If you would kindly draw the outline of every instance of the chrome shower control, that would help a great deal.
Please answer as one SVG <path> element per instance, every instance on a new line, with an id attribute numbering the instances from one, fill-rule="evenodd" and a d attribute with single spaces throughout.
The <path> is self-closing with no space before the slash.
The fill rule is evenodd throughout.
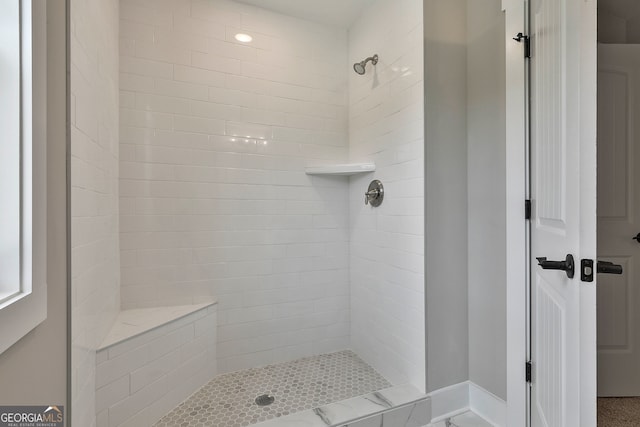
<path id="1" fill-rule="evenodd" d="M 374 180 L 369 184 L 368 190 L 365 194 L 365 205 L 369 204 L 373 207 L 377 207 L 381 205 L 384 197 L 384 188 L 382 183 L 378 180 Z"/>

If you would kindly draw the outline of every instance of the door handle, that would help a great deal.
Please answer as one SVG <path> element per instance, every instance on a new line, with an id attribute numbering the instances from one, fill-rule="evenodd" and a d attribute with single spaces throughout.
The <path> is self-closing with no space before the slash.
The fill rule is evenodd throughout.
<path id="1" fill-rule="evenodd" d="M 639 233 L 634 237 L 632 237 L 632 241 L 633 240 L 639 241 L 637 242 L 640 243 L 640 233 Z"/>
<path id="2" fill-rule="evenodd" d="M 618 275 L 623 273 L 623 269 L 621 265 L 615 264 L 611 262 L 603 261 L 597 261 L 597 273 L 610 274 L 618 274 Z"/>
<path id="3" fill-rule="evenodd" d="M 622 274 L 623 270 L 622 266 L 611 262 L 603 261 L 597 261 L 595 269 L 597 273 L 608 274 Z M 593 282 L 594 276 L 594 261 L 591 259 L 581 259 L 581 280 L 584 282 Z"/>
<path id="4" fill-rule="evenodd" d="M 568 278 L 573 278 L 575 271 L 575 265 L 573 256 L 570 254 L 568 254 L 564 261 L 548 261 L 546 257 L 537 257 L 538 262 L 540 267 L 546 270 L 561 270 L 566 272 Z"/>

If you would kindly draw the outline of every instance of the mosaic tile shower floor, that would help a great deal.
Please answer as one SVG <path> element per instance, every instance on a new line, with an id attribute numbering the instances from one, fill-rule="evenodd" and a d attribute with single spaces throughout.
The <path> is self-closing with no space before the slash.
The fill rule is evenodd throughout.
<path id="1" fill-rule="evenodd" d="M 342 351 L 334 353 L 310 357 L 279 364 L 221 375 L 216 377 L 156 423 L 154 427 L 243 427 L 285 415 L 354 397 L 389 387 L 390 383 L 351 351 Z M 255 402 L 256 397 L 267 393 L 275 397 L 275 402 L 268 406 L 258 406 Z"/>

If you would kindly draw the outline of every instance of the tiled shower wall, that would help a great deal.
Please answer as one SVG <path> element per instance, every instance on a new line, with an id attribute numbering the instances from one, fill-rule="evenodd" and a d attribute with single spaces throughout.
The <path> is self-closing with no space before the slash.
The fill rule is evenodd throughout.
<path id="1" fill-rule="evenodd" d="M 197 302 L 212 296 L 219 300 L 218 371 L 230 371 L 349 347 L 348 206 L 348 178 L 321 178 L 304 175 L 304 165 L 347 160 L 347 32 L 272 13 L 258 8 L 220 0 L 123 0 L 120 17 L 120 83 L 121 95 L 120 195 L 122 307 L 129 308 Z M 239 31 L 253 35 L 253 42 L 244 46 L 233 38 Z"/>
<path id="2" fill-rule="evenodd" d="M 394 384 L 410 382 L 423 391 L 425 387 L 424 201 L 424 118 L 422 0 L 379 0 L 365 12 L 349 31 L 349 60 L 355 62 L 377 53 L 380 59 L 375 69 L 369 68 L 364 76 L 349 73 L 349 118 L 350 158 L 357 161 L 374 160 L 377 166 L 375 174 L 351 179 L 350 187 L 350 234 L 351 322 L 352 348 Z M 363 205 L 363 195 L 371 179 L 382 180 L 385 190 L 384 202 L 378 209 Z"/>
<path id="3" fill-rule="evenodd" d="M 72 387 L 72 422 L 74 426 L 95 426 L 95 361 L 96 349 L 106 335 L 118 312 L 120 303 L 118 217 L 118 131 L 118 0 L 73 0 L 71 4 L 71 25 L 70 44 L 71 66 L 71 204 L 72 288 L 71 293 Z"/>

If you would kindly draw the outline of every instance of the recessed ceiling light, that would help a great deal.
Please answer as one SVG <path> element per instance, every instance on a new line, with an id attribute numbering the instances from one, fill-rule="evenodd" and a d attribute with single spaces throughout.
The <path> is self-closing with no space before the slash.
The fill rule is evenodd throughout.
<path id="1" fill-rule="evenodd" d="M 235 35 L 235 39 L 240 42 L 247 43 L 251 42 L 253 40 L 252 36 L 243 33 L 239 33 Z"/>

